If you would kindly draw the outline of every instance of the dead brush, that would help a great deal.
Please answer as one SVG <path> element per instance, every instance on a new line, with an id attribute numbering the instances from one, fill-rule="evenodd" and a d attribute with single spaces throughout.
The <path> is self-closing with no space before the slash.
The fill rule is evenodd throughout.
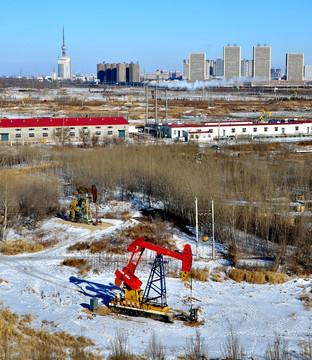
<path id="1" fill-rule="evenodd" d="M 120 216 L 118 212 L 108 212 L 106 213 L 105 213 L 104 217 L 107 219 L 118 219 Z"/>
<path id="2" fill-rule="evenodd" d="M 121 217 L 125 220 L 127 220 L 131 219 L 131 213 L 129 211 L 125 211 L 121 213 Z"/>
<path id="3" fill-rule="evenodd" d="M 153 220 L 150 222 L 142 222 L 136 226 L 132 228 L 120 231 L 119 234 L 120 238 L 123 238 L 129 240 L 134 240 L 140 237 L 147 241 L 159 246 L 165 247 L 171 250 L 177 250 L 171 239 L 172 235 L 172 231 L 167 223 L 160 220 Z"/>
<path id="4" fill-rule="evenodd" d="M 206 268 L 192 268 L 190 274 L 189 279 L 192 278 L 192 280 L 205 282 L 208 281 L 209 276 L 209 272 L 210 272 L 209 268 L 205 267 Z"/>
<path id="5" fill-rule="evenodd" d="M 219 272 L 215 271 L 212 273 L 212 278 L 211 276 L 212 281 L 217 282 L 222 282 L 221 274 Z"/>
<path id="6" fill-rule="evenodd" d="M 1 252 L 5 255 L 16 255 L 22 253 L 33 253 L 37 252 L 42 251 L 44 250 L 44 246 L 41 244 L 37 243 L 33 243 L 25 241 L 20 240 L 18 241 L 7 241 L 6 243 L 2 244 L 1 245 Z"/>
<path id="7" fill-rule="evenodd" d="M 89 261 L 85 259 L 81 259 L 75 258 L 77 259 L 65 259 L 62 263 L 62 265 L 77 268 L 78 270 L 78 275 L 82 277 L 83 277 L 87 276 L 89 272 L 92 268 L 92 265 L 87 262 Z"/>
<path id="8" fill-rule="evenodd" d="M 310 296 L 308 296 L 310 295 L 306 293 L 302 295 L 301 294 L 300 301 L 304 303 L 304 307 L 309 310 L 312 308 L 312 300 Z"/>
<path id="9" fill-rule="evenodd" d="M 276 273 L 272 271 L 260 270 L 233 269 L 228 270 L 228 277 L 235 281 L 240 282 L 245 281 L 252 284 L 267 284 L 265 283 L 277 284 L 284 283 L 288 281 L 287 275 L 284 273 Z"/>
<path id="10" fill-rule="evenodd" d="M 93 355 L 91 350 L 85 350 L 89 347 L 95 345 L 92 341 L 82 336 L 78 337 L 73 336 L 64 332 L 50 333 L 45 330 L 32 328 L 30 325 L 32 319 L 29 314 L 21 318 L 15 313 L 13 313 L 7 308 L 0 308 L 0 359 L 32 360 L 56 359 L 64 360 L 68 358 L 68 351 L 71 353 L 78 353 L 74 350 L 80 348 L 80 354 L 84 353 L 84 357 L 70 357 L 74 359 L 94 360 L 99 359 L 97 356 Z"/>
<path id="11" fill-rule="evenodd" d="M 71 252 L 76 251 L 80 251 L 89 250 L 90 246 L 90 242 L 86 241 L 87 242 L 78 242 L 72 245 L 67 248 L 67 251 Z"/>
<path id="12" fill-rule="evenodd" d="M 87 264 L 87 260 L 86 259 L 82 259 L 77 258 L 73 259 L 65 259 L 62 263 L 62 265 L 72 267 L 79 268 Z"/>
<path id="13" fill-rule="evenodd" d="M 57 238 L 52 240 L 46 241 L 42 241 L 37 243 L 33 242 L 20 240 L 16 241 L 5 241 L 7 242 L 1 244 L 0 247 L 0 251 L 5 255 L 16 255 L 22 253 L 32 253 L 39 252 L 56 244 L 58 242 Z"/>

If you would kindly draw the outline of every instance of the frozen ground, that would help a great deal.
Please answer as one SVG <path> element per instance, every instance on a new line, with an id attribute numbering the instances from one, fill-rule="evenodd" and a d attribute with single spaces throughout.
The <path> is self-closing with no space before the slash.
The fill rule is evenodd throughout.
<path id="1" fill-rule="evenodd" d="M 77 269 L 59 265 L 67 257 L 87 257 L 92 260 L 91 255 L 66 252 L 68 246 L 80 241 L 97 239 L 107 233 L 113 233 L 118 229 L 130 226 L 138 220 L 133 219 L 123 220 L 103 220 L 112 223 L 111 227 L 97 229 L 93 231 L 58 222 L 54 217 L 40 224 L 45 239 L 56 237 L 59 241 L 55 246 L 39 253 L 10 256 L 0 255 L 0 279 L 5 280 L 0 283 L 0 301 L 11 310 L 20 314 L 31 313 L 34 317 L 33 325 L 55 331 L 64 330 L 72 334 L 86 336 L 93 339 L 101 354 L 105 356 L 108 352 L 107 348 L 114 337 L 117 329 L 121 329 L 128 334 L 130 346 L 135 353 L 144 353 L 153 330 L 166 349 L 166 359 L 175 359 L 185 351 L 186 340 L 195 334 L 196 328 L 187 326 L 177 319 L 172 325 L 150 319 L 129 317 L 121 315 L 109 314 L 105 316 L 94 316 L 85 312 L 92 297 L 98 297 L 100 305 L 107 304 L 109 297 L 114 295 L 115 290 L 114 279 L 115 263 L 108 263 L 99 268 L 100 272 L 96 274 L 92 272 L 84 278 L 79 277 Z M 182 284 L 179 279 L 167 277 L 168 302 L 170 307 L 188 312 L 190 307 L 189 297 L 193 297 L 193 306 L 199 307 L 201 319 L 204 323 L 198 327 L 201 334 L 207 341 L 210 357 L 222 357 L 222 347 L 229 337 L 231 328 L 238 335 L 247 357 L 261 359 L 264 355 L 268 342 L 272 343 L 276 333 L 289 342 L 289 349 L 300 352 L 300 344 L 304 343 L 311 334 L 312 320 L 310 311 L 306 309 L 300 297 L 311 290 L 311 278 L 301 279 L 293 279 L 282 285 L 253 285 L 225 280 L 218 282 L 210 280 L 206 283 L 194 281 L 192 291 L 189 284 Z M 197 267 L 217 269 L 228 265 L 221 255 L 222 247 L 218 244 L 217 249 L 218 256 L 216 261 L 211 260 L 211 248 L 209 244 L 200 243 L 199 248 L 200 260 L 193 263 Z M 178 247 L 182 250 L 184 243 L 190 243 L 194 254 L 196 253 L 195 238 L 182 233 L 174 228 L 173 235 Z M 24 230 L 9 233 L 9 241 L 32 237 L 34 233 Z M 119 203 L 114 207 L 131 213 L 133 217 L 138 215 L 137 209 L 127 203 Z M 145 284 L 149 273 L 149 267 L 140 262 L 138 274 Z M 99 259 L 98 255 L 93 257 L 94 265 Z M 146 250 L 147 256 L 152 259 L 153 254 Z M 171 260 L 180 268 L 181 264 L 176 260 Z M 123 261 L 130 259 L 128 253 Z M 48 321 L 43 325 L 42 320 Z"/>

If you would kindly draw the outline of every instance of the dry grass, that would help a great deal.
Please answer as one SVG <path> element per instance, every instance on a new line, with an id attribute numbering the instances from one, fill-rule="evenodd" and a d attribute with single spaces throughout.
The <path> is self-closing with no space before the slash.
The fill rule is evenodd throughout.
<path id="1" fill-rule="evenodd" d="M 91 269 L 92 267 L 92 265 L 87 262 L 89 261 L 85 259 L 81 259 L 75 258 L 77 259 L 65 259 L 62 263 L 62 265 L 76 268 L 80 271 L 78 271 L 79 276 L 84 277 L 86 277 Z"/>
<path id="2" fill-rule="evenodd" d="M 12 313 L 8 308 L 0 308 L 0 358 L 8 360 L 42 360 L 55 359 L 64 360 L 68 359 L 79 360 L 90 360 L 101 359 L 85 348 L 95 345 L 92 341 L 82 336 L 76 337 L 63 332 L 51 333 L 46 330 L 40 329 L 35 329 L 30 326 L 32 319 L 31 315 L 26 315 L 20 318 L 16 313 Z M 82 356 L 80 357 L 76 356 L 79 352 Z M 70 356 L 68 356 L 67 350 L 69 350 Z"/>
<path id="3" fill-rule="evenodd" d="M 245 281 L 252 284 L 267 284 L 265 283 L 277 284 L 284 283 L 288 281 L 288 276 L 284 273 L 277 273 L 272 271 L 260 270 L 233 269 L 230 269 L 228 273 L 228 277 L 235 281 L 240 282 Z"/>
<path id="4" fill-rule="evenodd" d="M 90 246 L 90 242 L 86 241 L 87 242 L 78 242 L 68 247 L 67 250 L 71 252 L 76 251 L 80 251 L 89 250 Z"/>
<path id="5" fill-rule="evenodd" d="M 62 263 L 62 265 L 72 267 L 79 268 L 87 264 L 87 260 L 85 259 L 80 259 L 74 258 L 76 259 L 65 259 Z"/>
<path id="6" fill-rule="evenodd" d="M 54 245 L 59 241 L 55 239 L 54 240 L 42 242 L 32 242 L 20 240 L 16 241 L 7 241 L 3 243 L 1 243 L 0 247 L 0 251 L 5 255 L 16 255 L 22 253 L 33 253 L 42 251 Z"/>
<path id="7" fill-rule="evenodd" d="M 190 277 L 188 277 L 188 279 L 193 278 L 191 279 L 204 282 L 208 281 L 209 275 L 209 268 L 205 267 L 204 269 L 198 268 L 192 268 L 191 270 Z"/>
<path id="8" fill-rule="evenodd" d="M 304 294 L 300 297 L 300 301 L 304 303 L 305 308 L 309 310 L 312 308 L 312 300 L 308 293 Z"/>
<path id="9" fill-rule="evenodd" d="M 214 271 L 212 274 L 212 278 L 211 276 L 212 281 L 217 282 L 222 282 L 221 274 L 218 272 Z"/>
<path id="10" fill-rule="evenodd" d="M 140 237 L 147 241 L 159 246 L 161 246 L 173 250 L 177 250 L 172 240 L 172 230 L 169 225 L 161 220 L 153 220 L 151 221 L 142 222 L 133 228 L 124 230 L 119 233 L 120 237 L 125 240 L 126 243 L 130 243 L 130 240 L 134 240 Z"/>
<path id="11" fill-rule="evenodd" d="M 67 250 L 71 252 L 76 251 L 86 251 L 90 253 L 91 254 L 103 253 L 108 252 L 116 254 L 120 254 L 124 253 L 125 249 L 122 245 L 122 241 L 119 237 L 113 238 L 108 238 L 105 236 L 100 239 L 92 242 L 88 241 L 84 242 L 79 242 L 75 244 L 70 246 Z"/>

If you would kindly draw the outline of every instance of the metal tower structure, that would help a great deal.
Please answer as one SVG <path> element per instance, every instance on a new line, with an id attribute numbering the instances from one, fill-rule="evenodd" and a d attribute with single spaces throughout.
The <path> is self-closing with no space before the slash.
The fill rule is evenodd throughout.
<path id="1" fill-rule="evenodd" d="M 160 255 L 156 255 L 151 272 L 150 273 L 148 281 L 143 295 L 142 302 L 153 302 L 161 304 L 162 308 L 167 306 L 166 283 L 165 280 L 165 272 L 163 259 L 163 255 L 161 253 Z M 160 302 L 156 301 L 160 298 Z"/>
<path id="2" fill-rule="evenodd" d="M 62 53 L 62 57 L 66 57 L 66 49 L 65 42 L 64 29 L 64 25 L 63 28 L 63 38 Z"/>

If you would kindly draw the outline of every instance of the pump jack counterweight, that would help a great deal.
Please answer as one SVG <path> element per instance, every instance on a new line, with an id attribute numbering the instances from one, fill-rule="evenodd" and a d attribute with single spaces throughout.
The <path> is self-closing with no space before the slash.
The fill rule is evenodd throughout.
<path id="1" fill-rule="evenodd" d="M 192 253 L 190 245 L 185 245 L 182 254 L 150 243 L 141 238 L 137 238 L 128 248 L 128 252 L 133 252 L 127 265 L 122 270 L 122 272 L 118 270 L 114 271 L 116 276 L 115 285 L 122 288 L 124 293 L 119 294 L 114 298 L 110 300 L 110 307 L 115 312 L 135 316 L 144 316 L 167 322 L 173 322 L 174 314 L 168 311 L 164 263 L 163 256 L 166 255 L 182 261 L 182 266 L 181 281 L 185 281 L 191 269 L 192 263 Z M 141 288 L 142 283 L 139 278 L 134 274 L 145 248 L 156 252 L 155 259 L 149 277 L 143 296 Z M 136 262 L 134 259 L 138 253 Z"/>

